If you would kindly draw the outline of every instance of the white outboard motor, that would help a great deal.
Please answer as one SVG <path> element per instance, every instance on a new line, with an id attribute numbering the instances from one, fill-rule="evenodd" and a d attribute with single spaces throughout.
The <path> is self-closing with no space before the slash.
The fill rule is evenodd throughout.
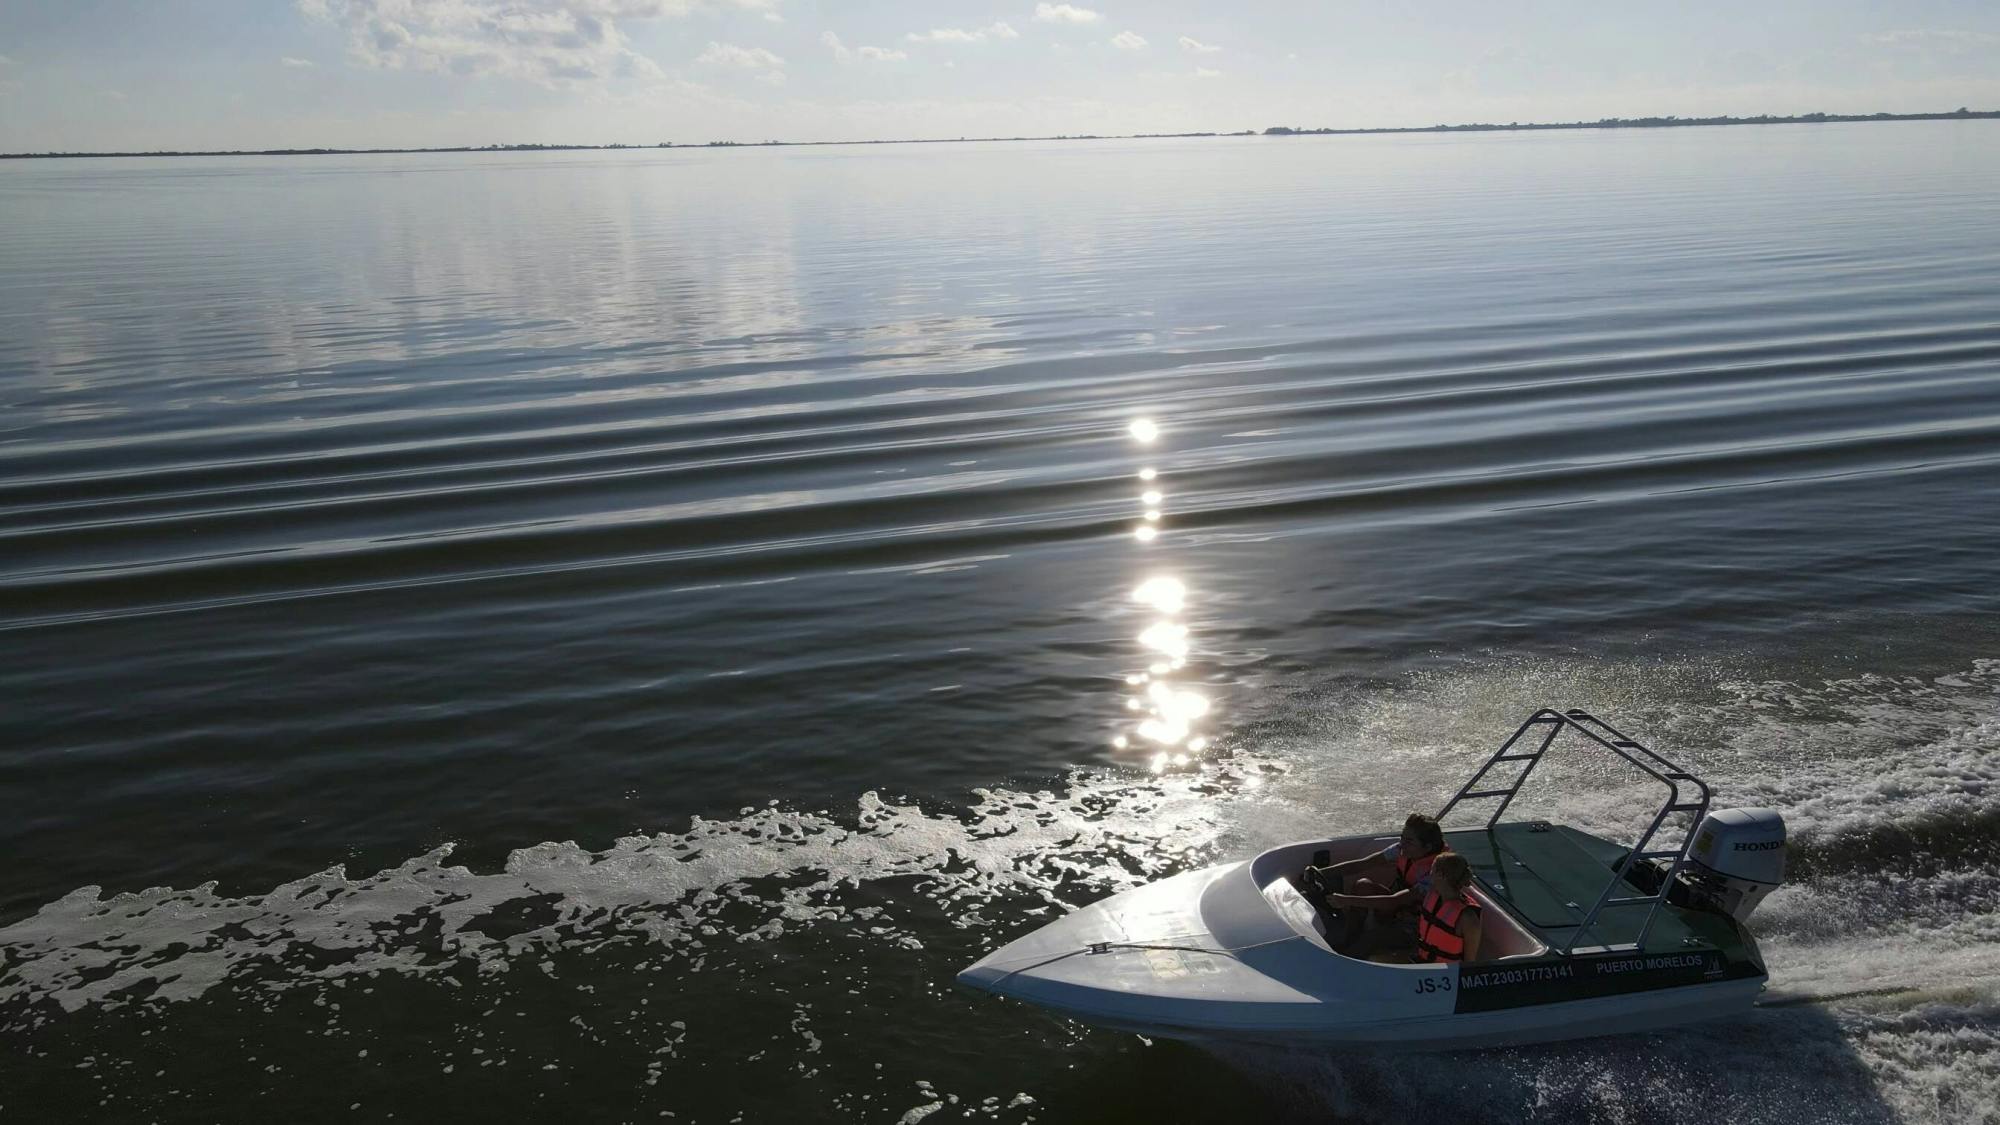
<path id="1" fill-rule="evenodd" d="M 1772 809 L 1729 809 L 1710 813 L 1700 824 L 1682 872 L 1689 884 L 1740 923 L 1746 920 L 1764 896 L 1783 882 L 1786 834 L 1782 817 Z"/>

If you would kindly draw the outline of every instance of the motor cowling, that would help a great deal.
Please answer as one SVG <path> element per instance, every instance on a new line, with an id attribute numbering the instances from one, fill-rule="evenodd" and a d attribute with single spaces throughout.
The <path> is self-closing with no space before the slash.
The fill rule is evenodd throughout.
<path id="1" fill-rule="evenodd" d="M 1764 896 L 1784 882 L 1786 830 L 1781 814 L 1772 809 L 1729 809 L 1710 813 L 1700 824 L 1682 870 L 1686 881 L 1713 905 L 1740 922 L 1746 920 Z"/>

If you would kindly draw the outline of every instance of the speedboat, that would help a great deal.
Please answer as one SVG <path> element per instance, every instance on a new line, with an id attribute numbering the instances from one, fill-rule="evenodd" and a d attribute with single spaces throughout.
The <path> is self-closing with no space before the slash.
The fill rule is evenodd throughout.
<path id="1" fill-rule="evenodd" d="M 1343 956 L 1328 941 L 1328 920 L 1300 888 L 1304 868 L 1379 853 L 1396 835 L 1365 834 L 1287 844 L 1250 859 L 1188 872 L 1115 895 L 1006 944 L 957 974 L 959 983 L 1096 1026 L 1182 1040 L 1441 1050 L 1521 1044 L 1655 1029 L 1746 1010 L 1767 982 L 1767 970 L 1744 920 L 1783 877 L 1785 830 L 1780 814 L 1768 809 L 1709 810 L 1709 785 L 1584 711 L 1542 709 L 1529 717 L 1440 810 L 1448 847 L 1468 859 L 1476 877 L 1468 895 L 1482 908 L 1481 941 L 1473 963 L 1383 964 Z M 1565 825 L 1501 818 L 1552 746 L 1609 752 L 1664 786 L 1664 801 L 1636 842 L 1626 846 Z M 1486 811 L 1484 826 L 1452 828 L 1447 817 Z"/>

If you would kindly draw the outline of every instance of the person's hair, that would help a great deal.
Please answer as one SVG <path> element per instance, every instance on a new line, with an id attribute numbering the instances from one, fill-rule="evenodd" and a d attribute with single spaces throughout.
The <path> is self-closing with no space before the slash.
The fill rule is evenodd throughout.
<path id="1" fill-rule="evenodd" d="M 1412 835 L 1431 852 L 1437 852 L 1445 847 L 1443 832 L 1437 821 L 1432 817 L 1421 814 L 1413 813 L 1406 820 L 1404 831 Z"/>
<path id="2" fill-rule="evenodd" d="M 1434 880 L 1441 877 L 1456 891 L 1463 892 L 1470 885 L 1472 870 L 1469 862 L 1456 852 L 1444 851 L 1432 862 L 1431 873 Z"/>

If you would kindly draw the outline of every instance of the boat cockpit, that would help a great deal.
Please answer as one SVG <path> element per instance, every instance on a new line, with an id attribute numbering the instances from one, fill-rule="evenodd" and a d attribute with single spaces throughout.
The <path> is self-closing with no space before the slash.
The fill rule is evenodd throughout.
<path id="1" fill-rule="evenodd" d="M 1252 862 L 1252 876 L 1275 911 L 1301 934 L 1336 956 L 1344 956 L 1333 949 L 1324 914 L 1307 899 L 1296 880 L 1318 851 L 1328 851 L 1327 862 L 1340 863 L 1378 853 L 1398 840 L 1396 835 L 1303 843 L 1265 852 Z M 1468 897 L 1482 908 L 1480 962 L 1543 956 L 1548 952 L 1548 944 L 1514 918 L 1500 900 L 1475 879 L 1476 886 L 1468 890 Z"/>

